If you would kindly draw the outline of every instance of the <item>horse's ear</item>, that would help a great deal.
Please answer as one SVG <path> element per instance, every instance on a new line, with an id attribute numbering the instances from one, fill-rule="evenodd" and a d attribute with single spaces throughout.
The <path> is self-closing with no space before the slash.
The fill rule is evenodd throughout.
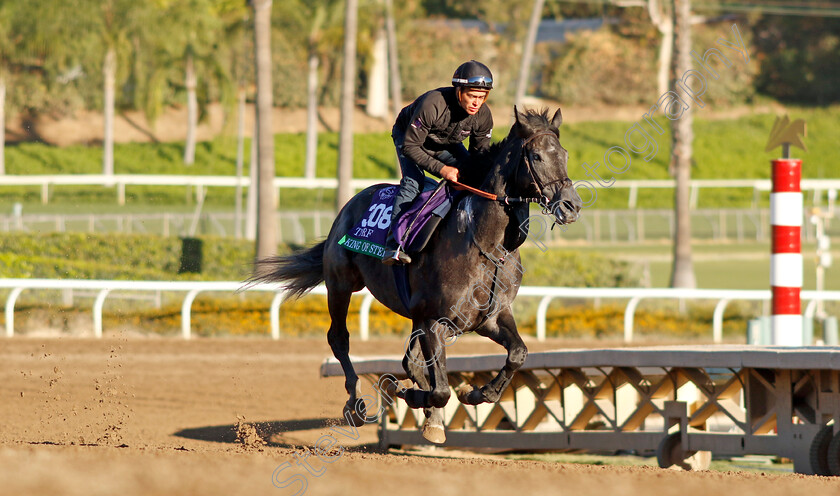
<path id="1" fill-rule="evenodd" d="M 520 114 L 516 105 L 514 105 L 514 110 L 515 122 L 513 128 L 517 135 L 518 136 L 523 138 L 529 135 L 526 128 L 522 121 L 520 121 Z"/>
<path id="2" fill-rule="evenodd" d="M 558 128 L 559 128 L 562 123 L 563 120 L 560 107 L 558 108 L 554 115 L 552 119 L 551 124 Z"/>

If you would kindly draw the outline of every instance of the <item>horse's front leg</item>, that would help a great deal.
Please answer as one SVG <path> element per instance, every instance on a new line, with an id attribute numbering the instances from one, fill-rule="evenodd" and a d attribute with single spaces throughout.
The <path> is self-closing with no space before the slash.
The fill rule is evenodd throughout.
<path id="1" fill-rule="evenodd" d="M 518 332 L 510 307 L 501 311 L 494 325 L 490 325 L 476 330 L 478 334 L 485 336 L 504 347 L 507 351 L 508 355 L 504 366 L 493 379 L 483 386 L 479 388 L 469 385 L 459 387 L 457 392 L 459 401 L 465 404 L 472 405 L 483 403 L 493 403 L 498 401 L 502 393 L 512 380 L 516 370 L 522 366 L 527 356 L 527 349 Z"/>
<path id="2" fill-rule="evenodd" d="M 402 391 L 400 395 L 409 407 L 414 408 L 445 407 L 451 395 L 445 368 L 445 349 L 441 340 L 435 333 L 436 329 L 434 320 L 414 321 L 414 328 L 413 335 L 419 345 L 423 359 L 422 364 L 428 376 L 428 390 L 413 388 Z M 417 356 L 410 353 L 411 347 L 410 345 L 404 360 L 404 368 L 406 368 L 406 360 L 410 361 L 415 370 L 423 370 L 418 365 Z M 415 382 L 417 377 L 423 374 L 413 373 L 407 368 L 406 372 L 415 376 Z"/>
<path id="3" fill-rule="evenodd" d="M 418 332 L 413 332 L 407 343 L 402 365 L 409 379 L 416 384 L 421 389 L 425 391 L 431 391 L 431 386 L 426 374 L 426 364 L 423 355 L 418 337 L 423 334 L 419 329 Z M 424 438 L 433 443 L 438 444 L 445 442 L 445 433 L 443 413 L 443 409 L 435 407 L 425 407 L 424 412 L 426 419 L 422 427 L 422 434 Z"/>

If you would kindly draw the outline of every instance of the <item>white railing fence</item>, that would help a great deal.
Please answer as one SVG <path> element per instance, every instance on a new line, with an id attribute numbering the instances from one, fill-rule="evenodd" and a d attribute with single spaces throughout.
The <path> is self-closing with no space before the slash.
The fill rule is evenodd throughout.
<path id="1" fill-rule="evenodd" d="M 232 212 L 206 212 L 199 215 L 197 225 L 195 213 L 150 213 L 25 214 L 19 215 L 0 214 L 0 232 L 75 232 L 102 233 L 111 232 L 181 236 L 210 235 L 235 238 L 236 215 Z M 565 232 L 558 229 L 545 232 L 546 240 L 585 240 L 591 243 L 640 243 L 657 240 L 672 239 L 675 226 L 675 216 L 673 209 L 634 209 L 628 210 L 586 209 L 575 224 L 570 225 Z M 691 211 L 692 239 L 745 242 L 750 241 L 763 242 L 769 240 L 769 209 L 697 209 Z M 335 217 L 335 213 L 327 210 L 279 210 L 276 217 L 278 237 L 281 241 L 301 244 L 321 238 L 327 234 Z M 808 242 L 815 240 L 816 230 L 806 211 L 803 217 L 802 240 Z M 826 227 L 828 236 L 840 236 L 840 222 Z M 197 231 L 192 232 L 193 223 Z"/>
<path id="2" fill-rule="evenodd" d="M 206 192 L 206 187 L 250 187 L 250 177 L 195 175 L 163 175 L 119 174 L 113 175 L 89 174 L 45 175 L 0 175 L 0 186 L 38 186 L 41 190 L 41 201 L 45 204 L 49 202 L 50 186 L 83 185 L 113 187 L 117 187 L 117 200 L 120 205 L 125 204 L 125 187 L 131 185 L 156 186 L 177 186 L 194 188 L 197 197 L 201 198 Z M 690 182 L 690 198 L 692 207 L 696 207 L 701 190 L 711 188 L 735 188 L 753 190 L 755 200 L 761 192 L 769 192 L 772 186 L 770 179 L 695 179 Z M 636 208 L 639 190 L 650 189 L 673 188 L 675 183 L 673 179 L 660 180 L 618 180 L 609 189 L 629 189 L 628 208 Z M 337 178 L 319 178 L 277 177 L 274 181 L 275 188 L 335 189 L 337 185 Z M 816 201 L 824 192 L 840 190 L 840 179 L 803 179 L 800 184 L 803 191 L 812 192 Z M 360 179 L 352 179 L 351 186 L 357 190 L 378 183 L 398 183 L 400 179 Z"/>
<path id="3" fill-rule="evenodd" d="M 191 308 L 196 297 L 203 292 L 216 292 L 233 293 L 239 291 L 269 292 L 274 294 L 269 310 L 271 338 L 276 340 L 280 338 L 280 307 L 284 294 L 277 291 L 276 285 L 262 285 L 246 286 L 241 282 L 198 282 L 146 281 L 66 280 L 30 279 L 0 279 L 0 289 L 10 289 L 5 305 L 5 336 L 14 337 L 14 311 L 17 300 L 24 290 L 92 290 L 97 292 L 92 309 L 94 335 L 100 339 L 103 334 L 103 310 L 106 300 L 111 293 L 120 291 L 139 292 L 179 292 L 184 294 L 181 310 L 181 332 L 184 339 L 191 339 Z M 518 292 L 519 298 L 530 297 L 541 298 L 537 309 L 536 322 L 536 338 L 542 342 L 546 337 L 546 324 L 548 305 L 555 299 L 628 299 L 624 314 L 623 340 L 628 343 L 633 342 L 634 319 L 636 308 L 642 300 L 658 299 L 673 300 L 717 300 L 713 315 L 712 339 L 716 343 L 722 342 L 722 324 L 726 306 L 732 301 L 769 301 L 771 296 L 770 290 L 730 290 L 651 288 L 577 288 L 524 286 Z M 802 291 L 802 299 L 810 302 L 805 311 L 805 318 L 814 318 L 817 301 L 840 301 L 840 291 Z M 360 318 L 360 335 L 362 340 L 368 340 L 370 327 L 369 314 L 374 297 L 365 289 L 358 293 L 363 299 L 359 312 Z M 312 289 L 312 294 L 326 295 L 326 288 L 322 285 Z"/>

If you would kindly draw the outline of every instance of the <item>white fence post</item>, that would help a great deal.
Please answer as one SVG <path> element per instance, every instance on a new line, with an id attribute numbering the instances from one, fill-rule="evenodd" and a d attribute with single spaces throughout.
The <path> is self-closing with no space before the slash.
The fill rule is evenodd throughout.
<path id="1" fill-rule="evenodd" d="M 360 307 L 359 313 L 360 319 L 360 335 L 362 341 L 369 341 L 369 316 L 370 308 L 374 300 L 373 295 L 369 293 L 365 295 Z"/>
<path id="2" fill-rule="evenodd" d="M 631 343 L 633 338 L 634 316 L 636 307 L 641 300 L 643 296 L 635 296 L 630 299 L 625 309 L 624 320 L 624 334 L 623 338 L 625 343 Z"/>
<path id="3" fill-rule="evenodd" d="M 192 289 L 186 295 L 182 307 L 182 335 L 184 339 L 189 340 L 191 337 L 191 307 L 192 303 L 201 290 L 199 289 Z"/>
<path id="4" fill-rule="evenodd" d="M 93 308 L 94 334 L 96 338 L 102 338 L 103 332 L 103 319 L 102 312 L 105 300 L 112 289 L 101 289 L 96 297 Z"/>
<path id="5" fill-rule="evenodd" d="M 280 340 L 280 331 L 279 308 L 283 300 L 283 293 L 278 292 L 273 298 L 270 307 L 270 314 L 271 336 L 273 340 Z"/>
<path id="6" fill-rule="evenodd" d="M 724 312 L 726 307 L 730 300 L 728 299 L 721 299 L 715 307 L 713 315 L 713 340 L 716 344 L 722 342 L 722 329 Z"/>
<path id="7" fill-rule="evenodd" d="M 536 322 L 536 336 L 539 341 L 545 341 L 546 337 L 546 318 L 548 305 L 554 297 L 552 296 L 544 296 L 540 301 L 537 309 Z"/>
<path id="8" fill-rule="evenodd" d="M 14 333 L 14 306 L 17 299 L 20 294 L 25 288 L 21 287 L 14 287 L 7 298 L 5 308 L 6 337 L 12 337 Z"/>

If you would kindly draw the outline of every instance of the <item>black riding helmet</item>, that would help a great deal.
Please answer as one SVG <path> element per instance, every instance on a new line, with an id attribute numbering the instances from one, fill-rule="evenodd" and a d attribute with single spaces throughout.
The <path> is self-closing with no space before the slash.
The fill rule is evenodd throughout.
<path id="1" fill-rule="evenodd" d="M 456 87 L 471 88 L 489 90 L 493 88 L 493 79 L 492 74 L 487 66 L 474 60 L 471 60 L 462 64 L 458 67 L 453 75 L 452 81 L 452 85 Z"/>

